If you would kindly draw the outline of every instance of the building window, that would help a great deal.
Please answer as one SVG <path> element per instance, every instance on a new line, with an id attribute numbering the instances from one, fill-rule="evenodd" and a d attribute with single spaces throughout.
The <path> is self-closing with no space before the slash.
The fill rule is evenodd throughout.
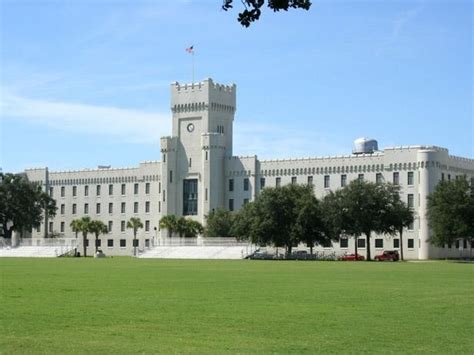
<path id="1" fill-rule="evenodd" d="M 72 195 L 73 197 L 77 196 L 77 186 L 73 186 L 72 191 Z"/>
<path id="2" fill-rule="evenodd" d="M 108 213 L 111 214 L 113 213 L 113 203 L 109 203 L 108 206 Z"/>
<path id="3" fill-rule="evenodd" d="M 150 228 L 150 222 L 151 221 L 147 220 L 145 222 L 145 231 L 148 232 L 149 232 Z"/>
<path id="4" fill-rule="evenodd" d="M 109 192 L 109 195 L 113 195 L 113 185 L 111 184 L 110 183 L 108 188 Z"/>
<path id="5" fill-rule="evenodd" d="M 358 178 L 359 182 L 363 181 L 364 179 L 364 174 L 358 174 Z"/>
<path id="6" fill-rule="evenodd" d="M 249 189 L 249 180 L 248 178 L 244 178 L 243 185 L 244 191 L 248 191 Z"/>
<path id="7" fill-rule="evenodd" d="M 78 205 L 74 204 L 72 206 L 72 214 L 74 214 L 74 216 L 77 212 L 77 206 Z"/>
<path id="8" fill-rule="evenodd" d="M 412 172 L 408 172 L 407 175 L 407 184 L 409 185 L 413 185 L 414 183 L 414 173 Z"/>
<path id="9" fill-rule="evenodd" d="M 101 213 L 100 208 L 101 207 L 100 203 L 97 203 L 96 206 L 96 214 L 100 214 Z"/>
<path id="10" fill-rule="evenodd" d="M 229 199 L 229 211 L 234 211 L 234 201 L 233 199 Z"/>
<path id="11" fill-rule="evenodd" d="M 262 190 L 265 186 L 265 178 L 260 178 L 260 187 Z"/>
<path id="12" fill-rule="evenodd" d="M 138 202 L 134 202 L 134 213 L 138 213 L 139 208 L 139 204 Z"/>
<path id="13" fill-rule="evenodd" d="M 198 211 L 198 205 L 197 207 L 198 197 L 198 179 L 187 179 L 183 181 L 183 215 L 197 215 Z"/>
<path id="14" fill-rule="evenodd" d="M 161 201 L 158 201 L 158 212 L 162 213 L 161 212 Z"/>
<path id="15" fill-rule="evenodd" d="M 340 241 L 340 248 L 348 248 L 348 238 L 340 238 L 339 243 Z"/>
<path id="16" fill-rule="evenodd" d="M 383 242 L 384 240 L 380 238 L 376 238 L 375 241 L 375 248 L 383 248 Z"/>
<path id="17" fill-rule="evenodd" d="M 467 239 L 463 239 L 463 249 L 467 249 Z"/>
<path id="18" fill-rule="evenodd" d="M 409 208 L 413 208 L 414 206 L 414 195 L 412 194 L 408 194 L 407 197 L 407 205 Z"/>
<path id="19" fill-rule="evenodd" d="M 413 221 L 408 225 L 407 229 L 410 230 L 414 230 L 414 222 Z"/>
<path id="20" fill-rule="evenodd" d="M 148 248 L 150 247 L 150 239 L 145 239 L 145 247 Z"/>
<path id="21" fill-rule="evenodd" d="M 461 248 L 460 247 L 460 241 L 458 238 L 455 243 L 456 250 L 457 249 Z"/>
<path id="22" fill-rule="evenodd" d="M 61 204 L 60 211 L 61 215 L 64 215 L 65 213 L 65 205 L 63 204 Z"/>
<path id="23" fill-rule="evenodd" d="M 89 239 L 86 239 L 86 247 L 89 247 Z"/>
<path id="24" fill-rule="evenodd" d="M 159 182 L 158 187 L 158 193 L 161 193 L 161 182 Z"/>
<path id="25" fill-rule="evenodd" d="M 163 198 L 163 202 L 166 202 L 166 190 L 163 190 L 162 196 Z"/>
<path id="26" fill-rule="evenodd" d="M 88 196 L 89 194 L 89 187 L 90 186 L 86 185 L 84 187 L 84 196 Z"/>
<path id="27" fill-rule="evenodd" d="M 145 186 L 145 194 L 150 194 L 150 183 L 146 183 Z"/>
<path id="28" fill-rule="evenodd" d="M 408 239 L 408 249 L 413 249 L 414 247 L 414 239 Z"/>
<path id="29" fill-rule="evenodd" d="M 49 222 L 49 233 L 52 233 L 54 228 L 52 227 L 54 227 L 53 222 Z"/>
<path id="30" fill-rule="evenodd" d="M 139 247 L 139 240 L 137 239 L 133 239 L 133 247 Z"/>
<path id="31" fill-rule="evenodd" d="M 121 187 L 121 195 L 125 195 L 126 193 L 126 184 L 122 184 Z"/>
<path id="32" fill-rule="evenodd" d="M 85 203 L 84 206 L 84 214 L 88 214 L 89 212 L 89 207 L 88 203 Z"/>
<path id="33" fill-rule="evenodd" d="M 140 184 L 136 183 L 134 185 L 134 193 L 136 196 L 139 192 L 139 185 Z"/>
<path id="34" fill-rule="evenodd" d="M 330 177 L 329 175 L 325 175 L 324 178 L 324 188 L 329 188 L 330 186 Z"/>
<path id="35" fill-rule="evenodd" d="M 205 201 L 208 201 L 208 188 L 205 188 Z"/>
<path id="36" fill-rule="evenodd" d="M 96 247 L 101 247 L 101 239 L 96 239 Z"/>
<path id="37" fill-rule="evenodd" d="M 205 159 L 207 162 L 208 158 L 208 151 L 206 151 L 205 154 Z"/>
<path id="38" fill-rule="evenodd" d="M 173 172 L 171 169 L 169 172 L 169 182 L 172 183 L 173 181 Z"/>
<path id="39" fill-rule="evenodd" d="M 61 188 L 61 197 L 65 197 L 65 188 L 63 185 Z"/>
<path id="40" fill-rule="evenodd" d="M 41 228 L 40 224 L 36 229 L 36 232 L 39 233 L 40 233 L 41 229 Z"/>
<path id="41" fill-rule="evenodd" d="M 123 202 L 121 204 L 121 212 L 122 214 L 126 213 L 126 204 L 127 203 Z"/>
<path id="42" fill-rule="evenodd" d="M 276 187 L 280 187 L 281 185 L 281 177 L 276 177 L 276 182 L 275 180 L 276 184 Z"/>
<path id="43" fill-rule="evenodd" d="M 229 179 L 229 191 L 234 191 L 234 181 L 233 179 Z"/>
<path id="44" fill-rule="evenodd" d="M 113 229 L 113 221 L 108 221 L 108 233 L 111 233 Z"/>
<path id="45" fill-rule="evenodd" d="M 163 156 L 163 161 L 165 164 L 166 160 L 166 153 L 164 153 Z"/>
<path id="46" fill-rule="evenodd" d="M 149 213 L 150 211 L 150 201 L 146 201 L 145 204 L 145 213 Z"/>
<path id="47" fill-rule="evenodd" d="M 121 248 L 125 248 L 126 246 L 126 239 L 120 239 L 120 246 Z"/>
<path id="48" fill-rule="evenodd" d="M 383 182 L 383 177 L 382 173 L 376 173 L 376 183 L 379 184 Z"/>
<path id="49" fill-rule="evenodd" d="M 96 196 L 100 196 L 101 192 L 101 185 L 97 185 L 96 188 Z"/>
<path id="50" fill-rule="evenodd" d="M 393 172 L 393 184 L 395 185 L 399 185 L 399 172 Z"/>
<path id="51" fill-rule="evenodd" d="M 307 179 L 307 184 L 311 186 L 313 185 L 313 176 L 308 176 Z"/>
<path id="52" fill-rule="evenodd" d="M 451 182 L 451 176 L 449 173 L 447 177 L 449 182 L 450 180 Z"/>
<path id="53" fill-rule="evenodd" d="M 295 176 L 294 175 L 291 179 L 291 183 L 294 184 L 298 183 L 297 182 L 297 177 Z"/>
<path id="54" fill-rule="evenodd" d="M 60 232 L 63 233 L 64 233 L 65 229 L 65 222 L 61 222 L 60 225 Z"/>
<path id="55" fill-rule="evenodd" d="M 397 239 L 393 239 L 393 247 L 395 248 L 399 248 L 400 246 L 400 239 L 396 238 Z"/>
<path id="56" fill-rule="evenodd" d="M 189 167 L 192 167 L 192 158 L 189 158 Z"/>
<path id="57" fill-rule="evenodd" d="M 247 205 L 245 204 L 249 203 L 249 199 L 247 198 L 246 197 L 243 201 L 243 205 Z"/>
<path id="58" fill-rule="evenodd" d="M 443 172 L 441 175 L 441 181 L 444 181 L 445 179 L 445 175 Z"/>
<path id="59" fill-rule="evenodd" d="M 341 187 L 345 187 L 347 184 L 347 175 L 343 174 L 345 175 L 341 175 Z"/>
<path id="60" fill-rule="evenodd" d="M 363 238 L 358 238 L 357 241 L 357 247 L 360 248 L 365 248 L 366 244 L 365 246 L 365 241 L 367 241 Z"/>
<path id="61" fill-rule="evenodd" d="M 112 239 L 108 239 L 107 242 L 107 247 L 112 248 L 114 245 L 114 240 Z"/>
<path id="62" fill-rule="evenodd" d="M 125 221 L 121 221 L 121 232 L 125 232 L 126 224 L 126 222 Z"/>

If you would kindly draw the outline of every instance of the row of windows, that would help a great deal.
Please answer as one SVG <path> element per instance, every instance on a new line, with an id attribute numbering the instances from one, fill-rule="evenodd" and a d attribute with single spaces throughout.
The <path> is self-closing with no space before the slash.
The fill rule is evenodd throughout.
<path id="1" fill-rule="evenodd" d="M 249 191 L 249 180 L 248 178 L 244 178 L 243 183 L 243 190 L 245 191 Z M 234 191 L 234 179 L 229 179 L 229 191 Z"/>
<path id="2" fill-rule="evenodd" d="M 330 188 L 330 183 L 331 175 L 324 175 L 323 179 L 324 188 Z M 410 186 L 414 184 L 414 179 L 413 172 L 407 172 L 407 184 Z M 343 187 L 347 185 L 347 174 L 340 175 L 340 186 Z M 395 185 L 399 185 L 399 172 L 393 172 L 393 178 L 392 183 Z M 382 173 L 376 173 L 376 183 L 382 183 L 384 180 Z M 306 183 L 313 186 L 313 176 L 308 176 Z M 275 184 L 277 187 L 281 186 L 281 177 L 276 177 Z M 263 188 L 265 185 L 265 178 L 260 178 L 260 188 Z M 297 184 L 297 178 L 298 177 L 294 176 L 290 179 L 292 184 Z M 365 180 L 365 174 L 359 174 L 358 177 L 359 180 Z M 232 183 L 232 188 L 233 186 L 233 179 L 230 179 L 228 183 Z M 231 190 L 231 184 L 229 184 L 229 191 L 233 191 L 233 188 Z M 248 183 L 248 178 L 243 179 L 245 184 L 246 179 Z"/>
<path id="3" fill-rule="evenodd" d="M 139 213 L 139 202 L 134 202 L 133 207 L 133 213 Z M 114 204 L 109 202 L 108 207 L 108 213 L 113 215 L 114 211 Z M 84 203 L 83 214 L 89 214 L 89 203 Z M 150 213 L 150 201 L 145 201 L 145 213 Z M 66 208 L 65 204 L 60 204 L 60 214 L 63 215 L 66 213 Z M 126 203 L 122 202 L 120 208 L 121 213 L 126 213 Z M 101 203 L 96 203 L 96 214 L 101 214 Z M 77 204 L 73 203 L 72 206 L 72 214 L 77 214 Z M 161 207 L 161 203 L 159 203 L 159 207 Z"/>
<path id="4" fill-rule="evenodd" d="M 49 180 L 49 185 L 73 185 L 96 184 L 119 183 L 129 183 L 142 180 L 147 181 L 158 181 L 160 177 L 159 175 L 146 175 L 141 177 L 133 176 L 108 177 L 99 178 L 65 179 L 54 180 L 56 179 Z M 43 180 L 38 182 L 43 183 Z"/>
<path id="5" fill-rule="evenodd" d="M 97 196 L 101 196 L 102 190 L 102 185 L 96 185 L 96 189 L 95 194 Z M 138 196 L 139 193 L 139 184 L 135 183 L 133 186 L 133 193 Z M 108 194 L 113 196 L 114 190 L 114 184 L 109 184 L 108 187 Z M 85 185 L 83 188 L 83 192 L 84 196 L 89 196 L 89 185 Z M 150 183 L 145 183 L 145 194 L 150 194 Z M 126 184 L 121 184 L 121 194 L 126 196 Z M 65 197 L 65 186 L 60 186 L 60 197 Z M 77 186 L 72 186 L 72 195 L 73 197 L 77 196 Z M 49 193 L 52 198 L 54 195 L 54 187 L 51 186 L 49 189 Z"/>
<path id="6" fill-rule="evenodd" d="M 380 238 L 376 238 L 375 241 L 375 248 L 380 249 L 384 248 L 384 239 Z M 340 248 L 348 248 L 348 238 L 340 238 L 339 240 Z M 364 238 L 358 238 L 357 241 L 357 247 L 360 248 L 365 248 L 366 246 L 366 239 Z M 414 247 L 414 239 L 410 238 L 411 239 L 407 239 L 407 248 L 409 249 L 413 249 Z M 396 238 L 394 239 L 393 240 L 393 248 L 398 249 L 396 248 L 400 248 L 400 239 Z"/>
<path id="7" fill-rule="evenodd" d="M 113 231 L 113 221 L 108 221 L 107 225 L 107 229 L 108 233 L 112 233 Z M 120 231 L 125 233 L 126 229 L 126 222 L 127 221 L 123 220 L 120 223 Z M 149 232 L 150 230 L 150 222 L 149 220 L 145 220 L 145 222 L 144 226 L 145 232 Z M 60 233 L 64 233 L 65 231 L 66 226 L 65 222 L 60 222 Z M 54 224 L 53 222 L 49 222 L 49 230 L 51 233 L 54 229 Z M 40 227 L 38 227 L 36 232 L 40 232 Z"/>
<path id="8" fill-rule="evenodd" d="M 229 211 L 234 211 L 235 207 L 234 206 L 234 199 L 229 199 L 228 206 Z M 243 199 L 243 205 L 247 204 L 248 202 L 249 204 L 249 200 L 250 199 L 247 198 Z"/>
<path id="9" fill-rule="evenodd" d="M 124 249 L 127 245 L 127 240 L 125 239 L 119 239 L 119 246 Z M 108 249 L 109 248 L 113 248 L 115 240 L 113 239 L 108 239 L 106 240 L 107 244 Z M 137 247 L 139 247 L 140 242 L 139 239 L 135 239 L 133 240 L 132 241 L 132 246 Z M 97 247 L 102 247 L 102 241 L 101 239 L 98 239 L 94 240 Z M 144 246 L 147 248 L 151 247 L 150 246 L 150 239 L 145 239 L 144 242 Z M 90 245 L 89 239 L 86 239 L 86 247 L 89 247 Z"/>

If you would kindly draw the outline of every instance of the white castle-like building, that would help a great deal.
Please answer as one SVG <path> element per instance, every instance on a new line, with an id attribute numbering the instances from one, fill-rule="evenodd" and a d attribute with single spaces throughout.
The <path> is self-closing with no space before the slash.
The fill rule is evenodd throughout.
<path id="1" fill-rule="evenodd" d="M 133 232 L 125 226 L 130 217 L 139 217 L 145 226 L 138 234 L 138 248 L 149 248 L 157 238 L 165 238 L 166 232 L 159 230 L 159 219 L 168 214 L 188 216 L 204 224 L 206 215 L 214 209 L 223 208 L 236 212 L 246 203 L 255 199 L 262 189 L 292 183 L 313 184 L 316 197 L 321 198 L 329 191 L 337 189 L 356 179 L 391 182 L 400 185 L 402 198 L 416 211 L 416 222 L 404 232 L 404 256 L 408 259 L 423 259 L 467 256 L 470 248 L 462 240 L 455 245 L 438 248 L 430 245 L 430 231 L 426 217 L 427 197 L 441 179 L 449 180 L 464 175 L 472 182 L 474 178 L 474 159 L 450 156 L 447 149 L 434 146 L 409 146 L 385 148 L 379 151 L 371 140 L 355 142 L 367 148 L 357 148 L 351 155 L 271 160 L 259 160 L 257 156 L 239 157 L 233 155 L 233 123 L 236 110 L 236 85 L 219 85 L 210 79 L 192 84 L 171 83 L 172 136 L 161 138 L 161 161 L 143 162 L 133 168 L 115 168 L 100 166 L 96 169 L 73 171 L 50 171 L 46 168 L 25 170 L 28 180 L 39 182 L 57 202 L 58 210 L 54 218 L 48 219 L 30 235 L 33 239 L 44 238 L 54 232 L 65 238 L 75 237 L 70 227 L 71 220 L 86 216 L 103 221 L 108 227 L 108 234 L 100 236 L 101 248 L 110 255 L 131 255 Z M 342 238 L 329 247 L 317 247 L 342 253 L 353 251 L 357 241 L 361 254 L 365 253 L 365 239 Z M 374 253 L 399 248 L 399 237 L 377 236 L 370 239 Z M 94 251 L 94 237 L 90 235 L 89 254 Z"/>

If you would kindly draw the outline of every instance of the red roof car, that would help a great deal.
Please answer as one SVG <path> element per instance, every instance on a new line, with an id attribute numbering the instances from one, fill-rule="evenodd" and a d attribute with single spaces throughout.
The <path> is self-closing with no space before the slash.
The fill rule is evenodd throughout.
<path id="1" fill-rule="evenodd" d="M 356 258 L 356 254 L 344 254 L 338 258 L 338 260 L 345 261 L 361 261 L 365 260 L 365 257 L 363 255 L 357 254 L 357 256 Z"/>
<path id="2" fill-rule="evenodd" d="M 397 261 L 400 259 L 398 251 L 394 250 L 396 251 L 384 251 L 382 254 L 375 256 L 375 260 L 380 261 Z"/>

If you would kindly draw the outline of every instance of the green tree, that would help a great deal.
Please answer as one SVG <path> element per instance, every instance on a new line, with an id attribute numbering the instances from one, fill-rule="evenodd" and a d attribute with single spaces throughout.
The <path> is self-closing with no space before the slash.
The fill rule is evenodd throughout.
<path id="1" fill-rule="evenodd" d="M 259 240 L 258 226 L 258 221 L 256 217 L 256 211 L 257 207 L 255 202 L 249 202 L 243 206 L 240 210 L 236 212 L 233 218 L 233 221 L 230 232 L 230 235 L 234 237 L 238 240 L 244 241 L 249 241 L 254 244 L 260 245 L 264 245 L 261 240 Z"/>
<path id="2" fill-rule="evenodd" d="M 75 237 L 77 240 L 78 234 L 80 231 L 80 227 L 79 220 L 75 219 L 70 224 L 71 230 L 75 233 Z"/>
<path id="3" fill-rule="evenodd" d="M 187 220 L 185 232 L 185 237 L 190 238 L 196 238 L 198 235 L 203 233 L 204 229 L 204 228 L 200 222 L 193 220 Z"/>
<path id="4" fill-rule="evenodd" d="M 313 255 L 313 250 L 314 246 L 325 243 L 329 241 L 329 234 L 327 231 L 326 225 L 320 203 L 311 191 L 310 193 L 303 194 L 297 203 L 297 217 L 292 231 L 295 240 L 303 242 L 310 248 L 310 254 Z"/>
<path id="5" fill-rule="evenodd" d="M 332 232 L 337 231 L 347 235 L 353 236 L 356 241 L 359 236 L 363 234 L 366 236 L 366 250 L 367 260 L 371 260 L 370 238 L 373 232 L 380 234 L 392 232 L 388 216 L 391 210 L 391 204 L 394 194 L 398 194 L 398 187 L 390 184 L 378 184 L 361 180 L 354 180 L 351 183 L 335 193 L 330 194 L 328 201 L 332 215 L 331 219 L 333 224 L 331 228 Z M 357 255 L 357 242 L 355 242 L 355 250 Z M 339 210 L 339 216 L 336 210 Z"/>
<path id="6" fill-rule="evenodd" d="M 92 220 L 89 225 L 89 232 L 95 235 L 95 251 L 97 254 L 98 248 L 98 243 L 100 234 L 105 234 L 108 232 L 107 227 L 102 221 L 98 220 Z"/>
<path id="7" fill-rule="evenodd" d="M 0 224 L 2 225 L 4 238 L 11 238 L 13 230 L 20 233 L 29 232 L 34 228 L 39 227 L 45 216 L 54 217 L 57 209 L 55 201 L 46 193 L 44 192 L 39 184 L 28 181 L 24 175 L 20 174 L 0 173 Z"/>
<path id="8" fill-rule="evenodd" d="M 132 229 L 133 231 L 133 236 L 134 236 L 133 240 L 134 256 L 136 256 L 136 246 L 137 242 L 136 241 L 137 230 L 143 228 L 143 224 L 140 219 L 141 218 L 133 217 L 127 222 L 127 228 Z"/>
<path id="9" fill-rule="evenodd" d="M 206 217 L 206 226 L 204 230 L 204 237 L 214 238 L 218 237 L 227 238 L 232 237 L 231 231 L 233 220 L 233 215 L 230 211 L 223 209 L 215 209 L 210 212 Z"/>
<path id="10" fill-rule="evenodd" d="M 174 215 L 165 215 L 160 219 L 159 224 L 160 228 L 168 230 L 168 235 L 170 239 L 175 232 L 176 232 L 177 221 L 177 217 Z"/>
<path id="11" fill-rule="evenodd" d="M 398 233 L 400 238 L 400 259 L 404 261 L 403 248 L 403 229 L 409 227 L 414 221 L 414 214 L 412 209 L 405 203 L 400 199 L 400 195 L 398 194 L 394 194 L 390 212 L 387 217 L 388 219 L 387 223 L 391 228 L 391 232 L 390 234 L 394 235 Z"/>
<path id="12" fill-rule="evenodd" d="M 450 244 L 459 239 L 466 239 L 470 241 L 471 248 L 471 258 L 472 256 L 472 239 L 474 235 L 474 187 L 470 185 L 465 177 L 461 177 L 451 181 L 441 181 L 436 187 L 433 193 L 428 196 L 428 208 L 427 215 L 432 232 L 431 243 L 441 247 L 446 244 Z"/>
<path id="13" fill-rule="evenodd" d="M 177 233 L 178 234 L 180 238 L 184 237 L 188 228 L 188 221 L 185 217 L 181 216 L 176 216 L 175 229 L 175 233 Z"/>
<path id="14" fill-rule="evenodd" d="M 82 233 L 83 239 L 83 256 L 87 258 L 87 236 L 90 231 L 90 226 L 92 221 L 91 218 L 86 216 L 76 220 L 78 230 Z"/>
<path id="15" fill-rule="evenodd" d="M 241 2 L 245 8 L 238 16 L 238 20 L 244 27 L 249 27 L 252 22 L 256 21 L 260 18 L 261 12 L 262 7 L 266 1 L 268 7 L 275 12 L 282 11 L 280 10 L 287 11 L 291 8 L 308 10 L 311 6 L 311 1 L 309 0 L 241 0 Z M 233 7 L 233 0 L 223 0 L 222 10 L 227 11 Z"/>

